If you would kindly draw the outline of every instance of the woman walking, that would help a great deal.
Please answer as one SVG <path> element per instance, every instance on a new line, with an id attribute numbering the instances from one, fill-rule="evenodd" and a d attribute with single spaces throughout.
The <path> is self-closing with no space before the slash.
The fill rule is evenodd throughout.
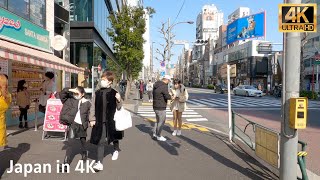
<path id="1" fill-rule="evenodd" d="M 28 128 L 28 121 L 27 123 L 28 115 L 28 110 L 30 107 L 30 97 L 29 93 L 27 89 L 27 84 L 25 80 L 20 80 L 19 82 L 18 80 L 17 95 L 17 104 L 19 107 L 20 112 L 19 121 L 19 128 Z M 22 120 L 24 117 L 24 127 Z"/>
<path id="2" fill-rule="evenodd" d="M 149 102 L 153 102 L 153 84 L 150 79 L 149 82 L 147 85 L 147 90 L 148 94 Z"/>
<path id="3" fill-rule="evenodd" d="M 6 112 L 9 107 L 11 103 L 11 96 L 8 91 L 8 80 L 5 75 L 0 74 L 0 147 L 2 147 L 6 146 L 7 142 L 6 135 Z"/>
<path id="4" fill-rule="evenodd" d="M 182 122 L 182 114 L 186 109 L 186 102 L 188 99 L 188 95 L 189 97 L 187 90 L 180 80 L 174 80 L 172 89 L 170 89 L 170 93 L 173 95 L 173 99 L 172 99 L 170 108 L 173 113 L 174 130 L 172 134 L 174 136 L 178 135 L 178 136 L 182 134 L 181 132 Z"/>
<path id="5" fill-rule="evenodd" d="M 96 162 L 93 168 L 97 171 L 103 171 L 103 163 L 105 144 L 113 143 L 114 151 L 112 156 L 112 160 L 117 160 L 120 150 L 119 146 L 119 142 L 123 137 L 123 131 L 116 131 L 114 117 L 114 115 L 117 109 L 120 110 L 122 106 L 121 96 L 118 92 L 111 87 L 112 84 L 115 78 L 114 73 L 110 71 L 104 71 L 101 77 L 100 88 L 95 93 L 92 100 L 92 104 L 90 112 L 90 124 L 92 128 L 91 138 L 90 142 L 95 145 L 98 145 L 97 152 L 97 157 Z"/>
<path id="6" fill-rule="evenodd" d="M 143 100 L 144 91 L 145 87 L 144 89 L 144 83 L 141 79 L 139 87 L 140 99 L 141 100 Z"/>
<path id="7" fill-rule="evenodd" d="M 82 150 L 81 157 L 82 155 L 82 160 L 86 161 L 88 154 L 85 144 L 86 144 L 87 130 L 89 122 L 89 116 L 91 104 L 85 97 L 85 91 L 83 87 L 79 86 L 73 89 L 65 88 L 60 94 L 60 98 L 63 104 L 63 107 L 60 114 L 60 123 L 70 126 L 68 131 L 69 135 L 68 143 L 72 139 L 80 139 Z M 71 156 L 73 148 L 71 145 L 68 145 L 65 156 L 64 160 L 64 164 L 71 164 Z M 62 168 L 62 166 L 59 167 Z"/>

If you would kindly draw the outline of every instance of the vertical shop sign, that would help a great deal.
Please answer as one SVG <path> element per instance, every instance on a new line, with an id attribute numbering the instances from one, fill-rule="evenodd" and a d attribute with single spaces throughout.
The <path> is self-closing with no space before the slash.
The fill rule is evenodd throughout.
<path id="1" fill-rule="evenodd" d="M 8 75 L 8 67 L 9 69 L 8 64 L 8 60 L 2 59 L 0 59 L 0 74 L 4 74 Z"/>

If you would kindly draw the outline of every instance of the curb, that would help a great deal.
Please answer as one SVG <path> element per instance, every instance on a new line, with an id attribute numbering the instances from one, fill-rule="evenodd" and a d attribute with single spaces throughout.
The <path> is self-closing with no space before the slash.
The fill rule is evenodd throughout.
<path id="1" fill-rule="evenodd" d="M 35 126 L 31 126 L 31 127 L 24 129 L 19 130 L 9 133 L 6 135 L 7 137 L 16 135 L 22 133 L 26 131 L 30 131 L 28 130 L 36 128 L 35 127 Z M 37 129 L 41 126 L 43 126 L 43 123 L 41 123 L 37 125 Z"/>

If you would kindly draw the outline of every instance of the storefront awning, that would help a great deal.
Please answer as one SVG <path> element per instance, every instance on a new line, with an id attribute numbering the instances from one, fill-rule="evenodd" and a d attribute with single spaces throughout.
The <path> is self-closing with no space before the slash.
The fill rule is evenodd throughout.
<path id="1" fill-rule="evenodd" d="M 26 63 L 54 69 L 58 70 L 62 70 L 73 73 L 84 73 L 84 69 L 76 66 L 57 57 L 52 54 L 40 51 L 22 46 L 2 40 L 0 40 L 0 57 L 3 58 L 9 59 Z"/>

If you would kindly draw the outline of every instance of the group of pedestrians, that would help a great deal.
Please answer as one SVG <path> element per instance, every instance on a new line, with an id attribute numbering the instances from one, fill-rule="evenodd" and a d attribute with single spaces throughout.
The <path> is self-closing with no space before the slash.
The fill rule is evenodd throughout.
<path id="1" fill-rule="evenodd" d="M 103 171 L 103 162 L 105 147 L 107 145 L 113 143 L 114 149 L 112 160 L 117 160 L 120 151 L 119 142 L 123 137 L 124 133 L 123 131 L 117 131 L 115 125 L 114 117 L 116 110 L 120 110 L 122 106 L 122 102 L 120 94 L 114 89 L 112 87 L 115 76 L 113 72 L 106 71 L 101 74 L 100 87 L 93 95 L 91 102 L 84 98 L 85 94 L 84 88 L 80 86 L 73 89 L 65 88 L 60 94 L 60 96 L 63 106 L 60 117 L 60 121 L 61 123 L 69 126 L 69 141 L 73 139 L 80 139 L 82 150 L 81 157 L 82 155 L 82 160 L 87 160 L 88 156 L 88 152 L 86 146 L 87 130 L 88 126 L 92 127 L 90 142 L 91 143 L 97 146 L 97 153 L 96 162 L 93 167 L 96 171 Z M 71 145 L 68 145 L 64 160 L 64 164 L 71 164 L 71 156 L 73 148 Z M 60 166 L 63 172 L 63 166 Z"/>
<path id="2" fill-rule="evenodd" d="M 174 129 L 172 135 L 174 136 L 182 134 L 181 130 L 182 124 L 182 114 L 186 109 L 186 102 L 189 96 L 187 90 L 181 82 L 180 80 L 174 80 L 172 88 L 169 90 L 168 86 L 171 81 L 171 77 L 169 75 L 165 75 L 161 81 L 157 81 L 153 86 L 153 108 L 156 115 L 156 122 L 154 126 L 153 134 L 153 138 L 159 141 L 166 141 L 166 138 L 161 135 L 162 130 L 166 120 L 166 109 L 169 101 L 170 105 L 170 109 L 173 113 L 173 117 Z"/>
<path id="3" fill-rule="evenodd" d="M 92 130 L 90 139 L 90 143 L 97 146 L 96 158 L 96 162 L 93 167 L 94 170 L 99 171 L 103 171 L 103 161 L 105 152 L 105 146 L 112 143 L 114 148 L 112 156 L 112 160 L 117 160 L 118 158 L 120 149 L 119 142 L 124 136 L 124 132 L 116 130 L 114 118 L 116 111 L 121 109 L 122 105 L 121 95 L 112 87 L 115 76 L 113 72 L 109 71 L 104 71 L 101 76 L 99 89 L 94 93 L 91 101 L 85 98 L 85 91 L 83 87 L 79 86 L 75 88 L 64 88 L 58 95 L 64 105 L 60 113 L 60 123 L 68 126 L 68 135 L 67 148 L 63 163 L 60 167 L 60 171 L 66 171 L 65 165 L 70 164 L 72 160 L 71 156 L 76 149 L 71 142 L 75 140 L 79 140 L 81 144 L 81 154 L 82 160 L 87 160 L 88 156 L 87 146 L 87 130 L 90 126 Z M 0 147 L 7 146 L 5 113 L 10 106 L 12 100 L 11 95 L 8 90 L 8 80 L 7 76 L 0 74 Z M 18 104 L 21 112 L 19 127 L 27 127 L 27 111 L 30 105 L 30 100 L 25 79 L 18 82 Z M 51 81 L 53 77 L 51 73 L 46 73 L 46 79 L 43 83 L 43 95 L 47 95 L 52 92 L 50 91 Z M 25 120 L 24 125 L 22 119 Z"/>

